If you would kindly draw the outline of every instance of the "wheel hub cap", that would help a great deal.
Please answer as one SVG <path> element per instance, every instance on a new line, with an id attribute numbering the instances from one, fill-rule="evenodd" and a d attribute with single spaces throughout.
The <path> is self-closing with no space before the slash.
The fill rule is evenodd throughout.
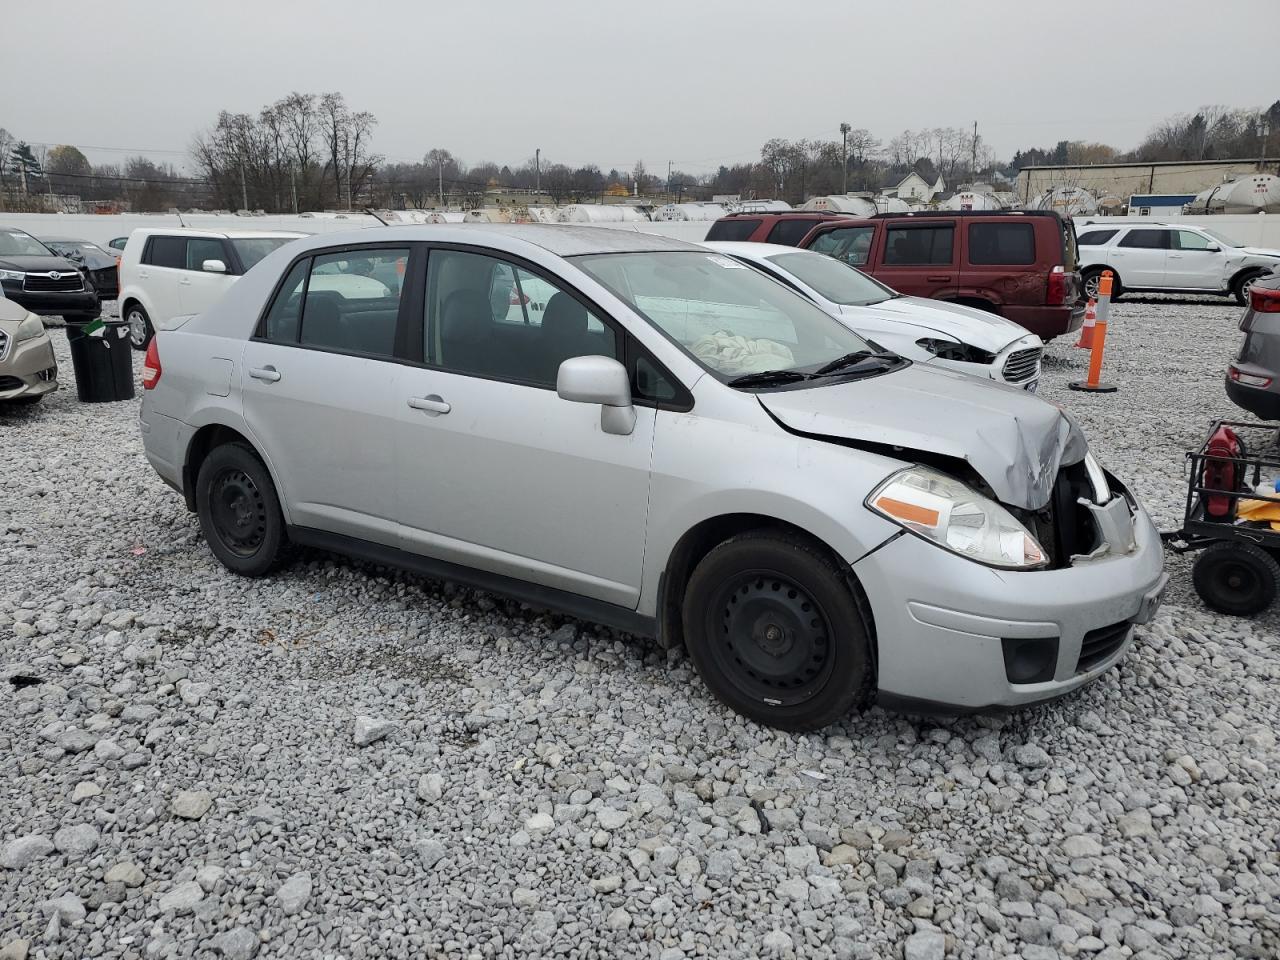
<path id="1" fill-rule="evenodd" d="M 261 545 L 265 536 L 266 516 L 265 502 L 260 491 L 251 477 L 239 470 L 226 470 L 219 474 L 212 484 L 210 502 L 213 525 L 220 540 L 231 550 L 242 555 L 252 555 Z"/>

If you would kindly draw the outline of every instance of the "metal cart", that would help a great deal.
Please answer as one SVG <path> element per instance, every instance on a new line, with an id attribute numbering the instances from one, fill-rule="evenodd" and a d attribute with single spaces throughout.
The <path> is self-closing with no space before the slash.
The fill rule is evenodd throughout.
<path id="1" fill-rule="evenodd" d="M 1275 424 L 1243 421 L 1216 420 L 1201 447 L 1186 454 L 1190 469 L 1182 529 L 1161 534 L 1168 547 L 1176 553 L 1203 551 L 1193 564 L 1193 583 L 1201 599 L 1213 610 L 1233 615 L 1252 616 L 1269 607 L 1280 588 L 1280 530 L 1273 530 L 1269 522 L 1253 522 L 1238 517 L 1240 501 L 1251 500 L 1280 503 L 1280 494 L 1259 495 L 1255 488 L 1280 477 L 1280 431 Z M 1239 456 L 1227 456 L 1208 448 L 1222 426 L 1231 429 L 1239 439 L 1242 448 Z M 1234 489 L 1206 485 L 1210 472 L 1234 473 Z"/>

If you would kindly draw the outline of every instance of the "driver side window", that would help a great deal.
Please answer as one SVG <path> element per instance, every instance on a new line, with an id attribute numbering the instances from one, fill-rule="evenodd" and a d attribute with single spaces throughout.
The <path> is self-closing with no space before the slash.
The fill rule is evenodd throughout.
<path id="1" fill-rule="evenodd" d="M 1182 250 L 1195 251 L 1204 251 L 1216 245 L 1210 238 L 1191 231 L 1177 230 L 1178 248 Z"/>

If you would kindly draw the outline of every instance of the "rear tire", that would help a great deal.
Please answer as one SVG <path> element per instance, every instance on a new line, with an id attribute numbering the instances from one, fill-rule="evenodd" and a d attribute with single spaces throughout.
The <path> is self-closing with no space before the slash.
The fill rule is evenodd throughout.
<path id="1" fill-rule="evenodd" d="M 1232 293 L 1239 306 L 1248 304 L 1250 289 L 1255 282 L 1266 275 L 1264 271 L 1255 271 L 1240 275 L 1232 282 Z"/>
<path id="2" fill-rule="evenodd" d="M 1091 268 L 1082 272 L 1082 282 L 1086 298 L 1098 300 L 1098 289 L 1102 275 L 1108 268 Z M 1111 270 L 1113 280 L 1111 297 L 1112 301 L 1117 300 L 1123 291 L 1118 274 L 1113 270 Z"/>
<path id="3" fill-rule="evenodd" d="M 122 318 L 128 327 L 130 344 L 135 350 L 145 351 L 154 334 L 154 329 L 146 311 L 140 304 L 130 303 L 123 313 Z"/>
<path id="4" fill-rule="evenodd" d="M 1280 566 L 1268 552 L 1252 544 L 1225 541 L 1211 545 L 1197 559 L 1193 567 L 1193 581 L 1196 591 L 1207 606 L 1218 612 L 1239 616 L 1253 616 L 1268 608 L 1275 598 L 1280 581 Z"/>
<path id="5" fill-rule="evenodd" d="M 213 554 L 229 569 L 243 576 L 258 577 L 269 573 L 277 564 L 286 541 L 285 526 L 277 495 L 266 467 L 250 447 L 241 443 L 227 443 L 212 450 L 201 464 L 196 483 L 196 506 L 202 530 Z"/>
<path id="6" fill-rule="evenodd" d="M 737 712 L 760 723 L 793 732 L 825 727 L 868 703 L 873 676 L 868 628 L 843 571 L 825 553 L 799 538 L 761 531 L 739 535 L 713 548 L 697 566 L 687 584 L 682 611 L 684 635 L 694 667 L 715 696 Z"/>

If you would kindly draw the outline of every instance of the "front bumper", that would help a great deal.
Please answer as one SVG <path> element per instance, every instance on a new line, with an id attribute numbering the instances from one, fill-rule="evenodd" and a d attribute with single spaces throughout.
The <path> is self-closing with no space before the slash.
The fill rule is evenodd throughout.
<path id="1" fill-rule="evenodd" d="M 962 558 L 911 534 L 903 534 L 855 564 L 853 570 L 866 592 L 875 624 L 878 648 L 878 684 L 882 701 L 926 703 L 949 712 L 1020 706 L 1059 697 L 1096 679 L 1125 655 L 1132 642 L 1132 627 L 1153 617 L 1166 581 L 1160 537 L 1148 516 L 1139 508 L 1134 524 L 1135 546 L 1131 553 L 1084 562 L 1065 569 L 1034 571 L 999 570 Z M 1006 664 L 1006 642 L 1022 640 L 1056 650 L 1048 679 L 1024 683 L 1011 682 Z"/>
<path id="2" fill-rule="evenodd" d="M 51 341 L 47 334 L 33 339 L 9 345 L 6 356 L 0 362 L 0 401 L 39 396 L 55 391 L 58 387 L 56 362 Z"/>
<path id="3" fill-rule="evenodd" d="M 60 316 L 92 314 L 96 317 L 100 307 L 99 296 L 91 287 L 80 291 L 25 291 L 20 283 L 5 281 L 2 286 L 3 296 L 36 314 L 44 316 L 55 315 Z"/>

